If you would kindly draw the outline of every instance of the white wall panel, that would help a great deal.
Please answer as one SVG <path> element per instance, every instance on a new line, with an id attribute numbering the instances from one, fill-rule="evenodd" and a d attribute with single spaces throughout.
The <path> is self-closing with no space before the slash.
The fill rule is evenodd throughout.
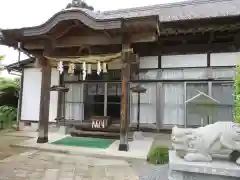
<path id="1" fill-rule="evenodd" d="M 238 52 L 233 52 L 231 53 L 212 53 L 210 56 L 210 65 L 213 66 L 234 66 L 236 65 L 239 60 L 240 62 L 240 53 Z"/>
<path id="2" fill-rule="evenodd" d="M 42 75 L 40 68 L 31 68 L 27 69 L 24 69 L 23 91 L 22 94 L 22 105 L 21 120 L 25 120 L 38 121 L 39 119 L 40 100 L 41 90 L 41 80 L 42 78 L 41 73 Z"/>
<path id="3" fill-rule="evenodd" d="M 192 54 L 190 55 L 176 55 L 162 56 L 161 59 L 161 67 L 164 68 L 170 68 L 187 67 L 206 67 L 207 65 L 207 54 Z"/>
<path id="4" fill-rule="evenodd" d="M 146 72 L 140 72 L 139 75 L 139 79 L 144 80 L 153 80 L 151 79 L 156 80 L 158 77 L 157 78 L 158 74 L 158 70 L 149 70 Z"/>
<path id="5" fill-rule="evenodd" d="M 39 121 L 40 100 L 41 90 L 41 85 L 42 73 L 40 68 L 25 68 L 24 71 L 23 90 L 22 105 L 21 120 Z M 50 107 L 49 116 L 49 121 L 54 121 L 54 120 L 57 116 L 58 100 L 58 96 L 57 92 L 50 92 L 50 104 L 49 109 Z M 59 83 L 59 74 L 57 70 L 56 69 L 52 69 L 51 78 L 51 85 L 58 85 Z"/>
<path id="6" fill-rule="evenodd" d="M 231 67 L 226 67 L 222 68 L 217 67 L 213 68 L 212 67 L 211 76 L 212 78 L 217 79 L 228 79 L 230 80 L 234 78 L 236 71 L 235 73 L 235 68 Z"/>
<path id="7" fill-rule="evenodd" d="M 158 56 L 143 56 L 145 57 L 140 57 L 140 69 L 156 68 L 158 68 Z"/>
<path id="8" fill-rule="evenodd" d="M 195 68 L 171 69 L 162 69 L 160 72 L 160 78 L 163 79 L 169 80 L 174 79 L 197 79 L 195 80 L 202 79 L 207 79 L 208 75 L 208 69 L 204 67 L 205 68 Z"/>

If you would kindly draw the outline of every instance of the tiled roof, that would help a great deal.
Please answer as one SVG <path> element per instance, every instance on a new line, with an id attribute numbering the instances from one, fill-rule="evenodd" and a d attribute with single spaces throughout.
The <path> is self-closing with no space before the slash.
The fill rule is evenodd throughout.
<path id="1" fill-rule="evenodd" d="M 159 15 L 160 22 L 165 22 L 181 20 L 196 19 L 209 18 L 216 17 L 235 16 L 240 15 L 240 0 L 192 0 L 188 1 L 185 1 L 177 3 L 170 3 L 166 4 L 149 6 L 134 8 L 124 9 L 120 10 L 106 11 L 98 15 L 101 20 L 103 16 L 107 19 L 117 18 L 124 17 L 122 18 L 138 17 L 154 15 Z"/>
<path id="2" fill-rule="evenodd" d="M 240 16 L 240 0 L 189 0 L 181 2 L 156 5 L 140 7 L 126 9 L 114 10 L 110 11 L 96 12 L 86 9 L 78 8 L 73 8 L 65 9 L 57 13 L 45 23 L 41 25 L 44 32 L 47 29 L 42 25 L 45 25 L 52 21 L 52 24 L 49 26 L 53 26 L 64 18 L 64 14 L 68 14 L 72 13 L 72 19 L 81 18 L 85 16 L 82 21 L 86 21 L 94 19 L 96 20 L 88 23 L 91 24 L 99 24 L 95 26 L 99 26 L 102 22 L 102 20 L 108 20 L 124 18 L 129 18 L 151 16 L 159 16 L 160 23 L 182 20 L 212 18 L 221 17 Z M 35 28 L 39 28 L 41 26 L 30 27 L 34 29 L 35 34 L 41 30 Z M 2 43 L 1 28 L 0 30 L 0 44 Z M 111 24 L 108 25 L 112 28 L 114 26 Z M 100 27 L 104 26 L 108 23 L 106 23 Z M 29 28 L 28 26 L 25 29 Z"/>
<path id="3" fill-rule="evenodd" d="M 29 58 L 27 59 L 21 60 L 20 62 L 16 62 L 5 66 L 6 69 L 12 69 L 16 70 L 20 68 L 18 67 L 21 67 L 27 65 L 31 63 L 34 63 L 35 61 L 35 59 L 33 58 Z"/>

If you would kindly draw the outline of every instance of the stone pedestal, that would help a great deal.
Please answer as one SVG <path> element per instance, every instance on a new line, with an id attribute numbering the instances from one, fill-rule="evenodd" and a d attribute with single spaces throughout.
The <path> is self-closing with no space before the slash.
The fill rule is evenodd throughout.
<path id="1" fill-rule="evenodd" d="M 169 170 L 168 175 L 169 180 L 239 180 L 240 178 L 240 166 L 234 163 L 232 163 L 226 160 L 214 160 L 211 162 L 188 162 L 182 159 L 177 156 L 175 151 L 169 151 Z"/>

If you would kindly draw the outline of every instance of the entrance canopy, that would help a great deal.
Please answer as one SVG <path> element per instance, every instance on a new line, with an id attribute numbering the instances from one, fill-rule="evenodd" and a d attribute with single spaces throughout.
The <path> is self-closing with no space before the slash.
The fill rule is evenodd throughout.
<path id="1" fill-rule="evenodd" d="M 56 57 L 57 56 L 63 57 L 72 56 L 80 56 L 82 48 L 86 47 L 90 50 L 89 54 L 101 54 L 121 52 L 121 45 L 126 39 L 130 43 L 150 42 L 157 41 L 159 34 L 159 19 L 157 15 L 146 16 L 125 18 L 113 18 L 107 19 L 94 12 L 80 8 L 71 8 L 66 10 L 63 10 L 57 13 L 44 23 L 38 26 L 22 28 L 20 29 L 11 29 L 1 30 L 3 37 L 2 44 L 16 48 L 18 48 L 18 44 L 21 43 L 21 49 L 27 53 L 36 56 Z M 105 52 L 103 52 L 103 48 L 105 48 Z M 125 38 L 123 40 L 123 33 Z"/>

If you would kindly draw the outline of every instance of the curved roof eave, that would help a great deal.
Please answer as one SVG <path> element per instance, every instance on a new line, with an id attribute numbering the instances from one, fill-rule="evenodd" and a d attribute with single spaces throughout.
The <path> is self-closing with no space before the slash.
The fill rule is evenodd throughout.
<path id="1" fill-rule="evenodd" d="M 92 12 L 91 13 L 87 10 L 79 8 L 70 8 L 72 9 L 63 10 L 55 14 L 49 19 L 44 23 L 40 25 L 31 27 L 26 27 L 18 29 L 10 29 L 2 30 L 3 34 L 8 31 L 21 31 L 22 36 L 26 37 L 27 36 L 33 36 L 42 35 L 48 32 L 55 26 L 62 21 L 69 20 L 77 20 L 89 27 L 89 28 L 97 30 L 116 29 L 120 29 L 121 27 L 122 18 L 105 19 L 101 14 L 99 14 Z"/>

